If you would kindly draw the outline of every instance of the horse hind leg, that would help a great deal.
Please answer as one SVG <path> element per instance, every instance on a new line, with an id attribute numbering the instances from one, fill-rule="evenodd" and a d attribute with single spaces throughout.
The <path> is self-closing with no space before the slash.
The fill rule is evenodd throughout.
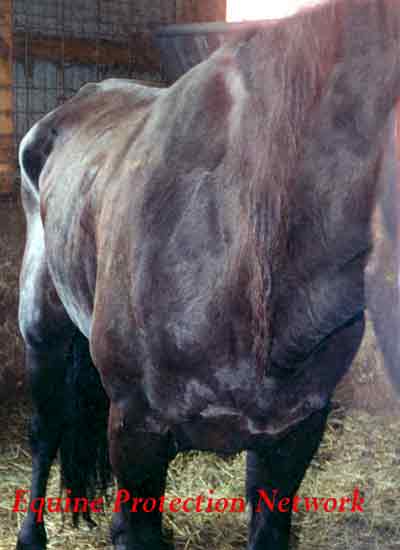
<path id="1" fill-rule="evenodd" d="M 41 499 L 45 497 L 47 484 L 51 466 L 57 452 L 60 442 L 63 422 L 64 390 L 64 384 L 66 367 L 64 353 L 64 342 L 56 339 L 45 347 L 26 344 L 26 365 L 30 380 L 33 409 L 30 437 L 32 460 L 32 477 L 28 511 L 19 533 L 17 546 L 17 550 L 41 550 L 46 547 L 46 534 L 43 522 L 39 522 L 37 514 L 33 512 L 30 506 L 34 499 Z"/>
<path id="2" fill-rule="evenodd" d="M 62 487 L 69 489 L 70 498 L 94 498 L 96 490 L 104 491 L 112 479 L 108 456 L 107 428 L 109 403 L 101 384 L 99 376 L 91 360 L 88 341 L 71 322 L 58 298 L 47 268 L 43 248 L 40 255 L 37 238 L 34 251 L 29 249 L 29 237 L 21 279 L 20 306 L 20 327 L 25 342 L 27 371 L 29 376 L 33 406 L 33 413 L 31 429 L 32 473 L 30 503 L 37 498 L 45 498 L 50 469 L 58 450 L 60 450 Z M 17 550 L 43 550 L 47 545 L 44 522 L 37 522 L 37 514 L 29 508 L 18 537 Z M 73 514 L 73 521 L 76 526 L 81 515 L 92 524 L 89 513 L 85 510 Z M 41 234 L 36 228 L 36 236 Z"/>
<path id="3" fill-rule="evenodd" d="M 25 189 L 23 195 L 28 227 L 28 234 L 20 280 L 20 295 L 19 318 L 20 329 L 25 343 L 25 353 L 26 369 L 30 384 L 33 409 L 30 438 L 32 457 L 32 476 L 30 496 L 30 503 L 37 498 L 44 498 L 51 465 L 56 455 L 60 442 L 64 417 L 64 393 L 67 362 L 67 352 L 74 332 L 74 328 L 59 300 L 47 268 L 42 226 L 35 198 Z M 36 513 L 29 508 L 19 533 L 17 545 L 17 550 L 41 550 L 46 547 L 46 535 L 44 522 L 38 522 Z"/>

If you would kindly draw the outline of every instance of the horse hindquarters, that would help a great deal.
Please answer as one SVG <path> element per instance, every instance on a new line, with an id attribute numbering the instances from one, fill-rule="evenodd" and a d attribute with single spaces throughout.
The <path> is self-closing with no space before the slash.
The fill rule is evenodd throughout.
<path id="1" fill-rule="evenodd" d="M 26 368 L 30 383 L 33 406 L 33 414 L 31 425 L 32 477 L 30 499 L 45 497 L 47 483 L 51 465 L 56 455 L 61 438 L 64 416 L 64 404 L 65 376 L 67 364 L 67 350 L 71 340 L 73 328 L 59 301 L 47 267 L 42 223 L 40 219 L 38 200 L 27 182 L 23 181 L 22 198 L 27 221 L 27 239 L 20 282 L 19 325 L 25 343 L 26 357 Z M 29 509 L 19 534 L 17 546 L 17 550 L 42 550 L 46 545 L 46 536 L 44 524 L 36 522 L 36 514 Z"/>
<path id="2" fill-rule="evenodd" d="M 26 367 L 30 382 L 33 406 L 31 438 L 32 462 L 32 477 L 30 499 L 45 497 L 50 468 L 58 450 L 61 446 L 61 465 L 63 485 L 71 490 L 71 496 L 84 496 L 98 481 L 102 482 L 109 477 L 106 436 L 108 408 L 108 402 L 100 383 L 98 374 L 91 363 L 87 340 L 77 330 L 68 316 L 58 296 L 47 266 L 43 227 L 40 215 L 38 187 L 33 177 L 29 177 L 29 163 L 25 163 L 22 155 L 22 199 L 27 222 L 27 239 L 20 279 L 19 325 L 25 343 L 26 355 Z M 43 550 L 46 546 L 46 534 L 43 522 L 38 523 L 34 512 L 29 509 L 18 537 L 17 550 Z"/>

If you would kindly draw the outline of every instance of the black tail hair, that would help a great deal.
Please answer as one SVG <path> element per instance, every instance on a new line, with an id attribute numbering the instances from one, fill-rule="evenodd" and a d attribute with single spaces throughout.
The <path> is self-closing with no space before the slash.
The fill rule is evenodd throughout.
<path id="1" fill-rule="evenodd" d="M 90 500 L 99 495 L 106 495 L 107 489 L 112 481 L 111 465 L 109 461 L 107 431 L 109 408 L 109 400 L 102 386 L 99 374 L 91 359 L 88 340 L 78 331 L 72 343 L 70 354 L 71 364 L 67 371 L 66 378 L 65 427 L 60 445 L 61 479 L 61 489 L 69 498 L 86 498 Z M 88 510 L 73 512 L 72 519 L 74 526 L 78 526 L 81 515 L 89 524 L 94 524 Z"/>

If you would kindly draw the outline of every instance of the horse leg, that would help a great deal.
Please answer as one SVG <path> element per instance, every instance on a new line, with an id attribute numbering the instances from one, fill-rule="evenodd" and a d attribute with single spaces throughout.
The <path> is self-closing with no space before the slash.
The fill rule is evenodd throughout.
<path id="1" fill-rule="evenodd" d="M 284 438 L 269 449 L 261 452 L 248 451 L 247 456 L 247 497 L 251 507 L 251 513 L 248 550 L 288 550 L 292 511 L 291 507 L 292 499 L 297 491 L 314 454 L 317 450 L 323 435 L 328 413 L 328 406 L 324 409 L 315 413 L 301 423 Z M 281 498 L 290 498 L 290 503 L 286 512 L 279 511 L 276 507 Z M 264 496 L 275 502 L 275 508 L 271 511 Z"/>
<path id="2" fill-rule="evenodd" d="M 65 362 L 62 343 L 54 342 L 52 346 L 48 346 L 46 350 L 26 346 L 26 363 L 30 378 L 34 411 L 32 417 L 30 438 L 32 457 L 32 476 L 29 508 L 18 537 L 17 550 L 43 550 L 46 546 L 46 534 L 43 520 L 39 522 L 37 514 L 30 506 L 34 499 L 40 499 L 45 497 L 47 484 L 51 465 L 56 455 L 60 440 L 63 420 L 63 392 L 65 369 Z"/>
<path id="3" fill-rule="evenodd" d="M 167 434 L 158 431 L 152 432 L 144 428 L 140 429 L 133 428 L 129 418 L 124 416 L 118 406 L 113 404 L 110 411 L 109 434 L 110 458 L 114 473 L 118 480 L 119 491 L 115 502 L 113 523 L 111 529 L 111 539 L 117 550 L 160 550 L 165 549 L 169 546 L 163 541 L 162 530 L 162 512 L 160 506 L 165 489 L 166 477 L 169 458 L 169 439 Z"/>
<path id="4" fill-rule="evenodd" d="M 37 515 L 31 508 L 30 504 L 36 499 L 45 497 L 49 472 L 60 442 L 63 419 L 63 403 L 66 362 L 66 357 L 74 329 L 59 300 L 48 272 L 45 254 L 43 231 L 38 211 L 31 197 L 24 197 L 28 224 L 28 235 L 21 276 L 19 318 L 20 329 L 25 342 L 26 354 L 26 368 L 30 382 L 33 405 L 33 414 L 31 428 L 32 478 L 29 505 L 25 504 L 25 497 L 22 498 L 19 509 L 29 508 L 18 536 L 17 550 L 43 550 L 46 546 L 46 534 L 44 522 L 37 521 Z"/>

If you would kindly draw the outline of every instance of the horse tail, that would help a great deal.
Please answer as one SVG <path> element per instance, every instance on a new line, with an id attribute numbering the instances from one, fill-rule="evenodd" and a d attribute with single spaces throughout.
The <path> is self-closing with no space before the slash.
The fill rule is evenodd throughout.
<path id="1" fill-rule="evenodd" d="M 107 431 L 109 408 L 109 401 L 101 383 L 100 376 L 91 359 L 88 341 L 78 330 L 72 344 L 70 355 L 71 363 L 66 375 L 65 402 L 65 427 L 60 444 L 61 480 L 61 488 L 65 495 L 73 499 L 79 498 L 88 500 L 80 501 L 80 506 L 72 510 L 72 518 L 74 526 L 78 526 L 81 515 L 89 524 L 93 524 L 87 502 L 99 495 L 105 495 L 112 480 L 111 466 L 109 461 Z"/>
<path id="2" fill-rule="evenodd" d="M 54 118 L 53 113 L 49 113 L 48 115 L 36 123 L 25 135 L 21 141 L 19 148 L 19 164 L 21 176 L 22 191 L 39 198 L 39 178 L 42 170 L 54 146 L 54 143 L 57 136 L 57 132 L 52 124 Z"/>

